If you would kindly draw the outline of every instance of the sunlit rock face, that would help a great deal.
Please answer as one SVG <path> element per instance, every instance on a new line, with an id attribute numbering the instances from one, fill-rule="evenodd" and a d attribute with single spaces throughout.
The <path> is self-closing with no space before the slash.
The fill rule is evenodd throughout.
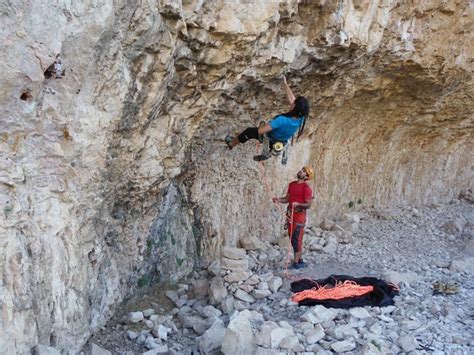
<path id="1" fill-rule="evenodd" d="M 249 234 L 270 240 L 281 234 L 282 212 L 271 204 L 270 195 L 284 195 L 286 185 L 304 163 L 315 168 L 315 200 L 310 221 L 364 207 L 448 201 L 472 185 L 473 177 L 473 9 L 469 1 L 286 1 L 121 1 L 60 2 L 38 1 L 0 4 L 1 67 L 0 126 L 1 281 L 2 321 L 0 348 L 5 353 L 27 353 L 39 343 L 70 351 L 78 350 L 90 334 L 108 318 L 125 295 L 152 282 L 178 279 L 217 256 L 222 245 L 235 245 Z M 285 73 L 296 95 L 305 95 L 312 103 L 305 135 L 290 148 L 290 161 L 283 167 L 277 158 L 265 163 L 264 171 L 251 158 L 260 148 L 251 142 L 227 152 L 222 137 L 288 110 L 281 79 Z"/>

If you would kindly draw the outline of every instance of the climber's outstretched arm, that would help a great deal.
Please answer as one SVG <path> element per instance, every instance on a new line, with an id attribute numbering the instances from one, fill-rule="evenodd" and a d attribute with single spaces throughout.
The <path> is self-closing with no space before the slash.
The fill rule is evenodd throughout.
<path id="1" fill-rule="evenodd" d="M 287 76 L 283 76 L 284 86 L 288 101 L 289 102 L 290 106 L 293 106 L 295 99 L 295 97 L 292 91 L 287 82 L 286 77 Z"/>

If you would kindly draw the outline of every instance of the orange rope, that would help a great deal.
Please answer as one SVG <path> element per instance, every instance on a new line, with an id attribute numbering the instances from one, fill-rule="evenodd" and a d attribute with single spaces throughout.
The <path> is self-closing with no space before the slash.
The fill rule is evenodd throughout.
<path id="1" fill-rule="evenodd" d="M 348 280 L 343 282 L 338 283 L 333 287 L 326 285 L 323 287 L 317 286 L 311 289 L 302 291 L 297 293 L 290 298 L 294 302 L 299 302 L 305 299 L 324 300 L 334 299 L 335 300 L 351 297 L 360 296 L 368 293 L 373 291 L 373 286 L 361 286 L 353 281 Z"/>
<path id="2" fill-rule="evenodd" d="M 328 285 L 321 287 L 320 285 L 313 281 L 316 285 L 314 288 L 296 293 L 296 294 L 291 297 L 292 302 L 298 302 L 307 299 L 321 300 L 336 299 L 334 300 L 364 295 L 373 291 L 373 286 L 363 286 L 359 285 L 353 281 L 347 280 L 346 281 L 337 283 L 333 288 Z M 291 237 L 292 235 L 294 206 L 291 206 L 291 213 L 289 218 L 279 203 L 274 202 L 277 206 L 280 213 L 288 220 L 290 229 L 289 231 Z M 273 200 L 272 192 L 266 176 L 264 164 L 262 160 L 259 165 L 264 185 L 269 196 Z M 288 252 L 285 267 L 285 274 L 286 278 L 292 280 L 296 279 L 299 280 L 304 278 L 295 278 L 290 276 L 288 272 L 288 266 L 291 255 L 291 240 L 289 237 L 288 244 Z M 257 153 L 258 153 L 261 144 L 257 141 L 256 143 Z M 399 289 L 397 285 L 391 285 L 391 287 L 398 291 Z"/>
<path id="3" fill-rule="evenodd" d="M 292 235 L 293 229 L 293 225 L 294 205 L 291 206 L 290 218 L 284 210 L 281 205 L 276 202 L 274 202 L 277 206 L 280 212 L 288 221 L 290 230 L 289 231 L 291 237 Z M 265 166 L 262 160 L 259 165 L 264 185 L 270 198 L 273 200 L 272 192 L 267 179 L 265 171 Z M 288 271 L 288 266 L 290 261 L 291 255 L 291 238 L 289 238 L 288 245 L 288 251 L 286 260 L 285 265 L 285 275 L 287 279 L 291 280 L 298 279 L 302 278 L 295 278 L 291 277 Z M 256 144 L 257 154 L 260 147 L 260 143 L 257 139 Z"/>
<path id="4" fill-rule="evenodd" d="M 265 167 L 263 161 L 260 161 L 259 167 L 260 167 L 263 182 L 268 194 L 271 199 L 273 198 L 271 189 L 268 182 L 265 171 Z M 279 211 L 291 224 L 292 220 L 292 216 L 289 218 L 284 210 L 281 206 L 281 205 L 275 202 L 274 202 L 277 206 L 279 210 Z M 260 144 L 258 140 L 257 139 L 256 145 L 257 149 L 257 153 L 260 146 Z"/>

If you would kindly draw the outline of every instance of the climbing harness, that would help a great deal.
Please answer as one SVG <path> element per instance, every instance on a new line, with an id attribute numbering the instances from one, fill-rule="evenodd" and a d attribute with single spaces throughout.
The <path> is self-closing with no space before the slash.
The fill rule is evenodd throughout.
<path id="1" fill-rule="evenodd" d="M 288 142 L 284 142 L 280 141 L 271 142 L 266 134 L 260 136 L 259 141 L 263 146 L 262 150 L 260 155 L 254 156 L 254 160 L 259 161 L 267 160 L 273 156 L 277 156 L 282 155 L 282 165 L 286 165 L 288 158 L 288 146 L 289 148 Z"/>
<path id="2" fill-rule="evenodd" d="M 273 150 L 275 153 L 279 153 L 284 149 L 284 145 L 283 142 L 278 141 L 273 144 Z"/>

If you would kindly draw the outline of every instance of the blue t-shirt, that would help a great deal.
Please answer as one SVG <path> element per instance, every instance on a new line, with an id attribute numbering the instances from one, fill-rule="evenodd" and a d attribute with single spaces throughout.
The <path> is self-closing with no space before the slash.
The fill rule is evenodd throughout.
<path id="1" fill-rule="evenodd" d="M 271 140 L 276 141 L 287 142 L 298 130 L 303 121 L 301 118 L 294 118 L 283 115 L 279 115 L 269 122 L 269 124 L 272 128 L 272 131 L 268 132 L 267 135 Z"/>

